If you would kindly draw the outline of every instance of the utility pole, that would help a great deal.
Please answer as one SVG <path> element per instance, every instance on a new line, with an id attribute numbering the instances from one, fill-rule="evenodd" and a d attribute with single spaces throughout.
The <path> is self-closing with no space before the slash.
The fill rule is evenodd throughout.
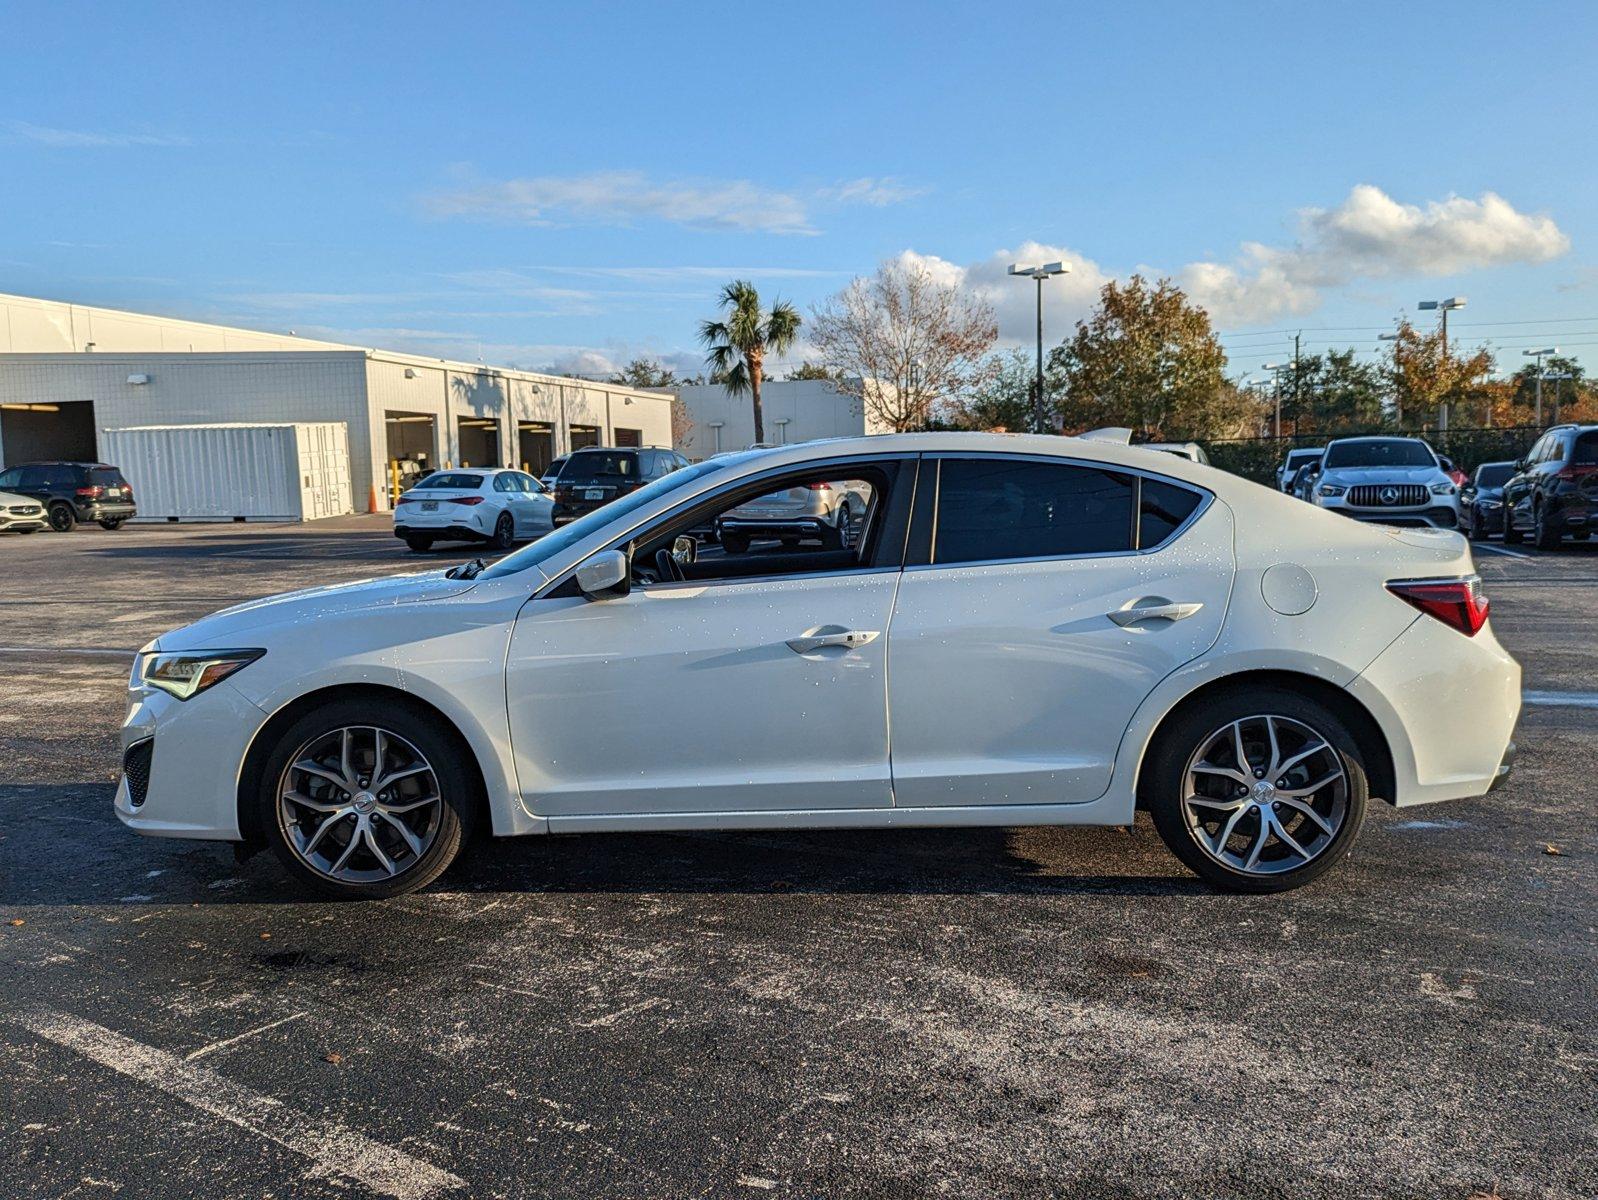
<path id="1" fill-rule="evenodd" d="M 1543 364 L 1543 357 L 1558 354 L 1558 347 L 1548 347 L 1540 349 L 1523 351 L 1523 356 L 1534 358 L 1536 366 L 1535 385 L 1535 426 L 1541 428 L 1543 423 L 1542 386 L 1544 377 Z"/>
<path id="2" fill-rule="evenodd" d="M 1265 363 L 1261 368 L 1272 372 L 1274 396 L 1274 411 L 1273 432 L 1274 438 L 1281 439 L 1281 395 L 1280 372 L 1285 364 L 1273 363 Z"/>
<path id="3" fill-rule="evenodd" d="M 1295 415 L 1295 432 L 1298 428 L 1297 421 L 1302 420 L 1303 414 L 1301 393 L 1300 352 L 1301 331 L 1295 333 L 1293 359 L 1293 398 Z M 1278 436 L 1281 436 L 1279 427 L 1280 418 L 1278 406 Z"/>
<path id="4" fill-rule="evenodd" d="M 1446 369 L 1449 357 L 1449 348 L 1447 330 L 1447 320 L 1449 311 L 1467 306 L 1467 298 L 1460 296 L 1439 300 L 1428 300 L 1419 302 L 1417 306 L 1420 310 L 1439 310 L 1441 314 L 1441 365 Z M 1447 428 L 1447 400 L 1440 402 L 1439 416 L 1442 427 Z"/>
<path id="5" fill-rule="evenodd" d="M 1401 335 L 1396 333 L 1378 335 L 1378 340 L 1395 343 L 1394 349 L 1393 394 L 1394 402 L 1395 424 L 1401 432 L 1403 425 L 1403 404 L 1401 384 L 1398 375 L 1398 346 L 1395 344 L 1401 342 Z"/>

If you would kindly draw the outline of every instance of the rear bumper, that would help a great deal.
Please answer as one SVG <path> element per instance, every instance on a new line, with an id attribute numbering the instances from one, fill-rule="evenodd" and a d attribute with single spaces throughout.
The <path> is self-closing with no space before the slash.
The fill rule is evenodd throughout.
<path id="1" fill-rule="evenodd" d="M 830 524 L 816 517 L 797 517 L 793 518 L 724 518 L 718 522 L 718 530 L 753 535 L 786 536 L 819 536 L 823 528 L 831 528 Z"/>
<path id="2" fill-rule="evenodd" d="M 1383 734 L 1394 764 L 1395 796 L 1385 798 L 1400 807 L 1483 795 L 1500 784 L 1513 755 L 1512 740 L 1521 708 L 1521 668 L 1492 635 L 1490 622 L 1473 639 L 1428 616 L 1420 616 L 1346 689 L 1372 714 Z"/>
<path id="3" fill-rule="evenodd" d="M 445 540 L 486 541 L 490 535 L 481 530 L 458 524 L 452 524 L 444 526 L 430 526 L 396 525 L 393 535 L 400 539 L 423 538 Z"/>
<path id="4" fill-rule="evenodd" d="M 105 519 L 131 519 L 137 512 L 135 503 L 106 502 L 89 502 L 75 506 L 80 520 L 87 521 L 95 521 Z"/>

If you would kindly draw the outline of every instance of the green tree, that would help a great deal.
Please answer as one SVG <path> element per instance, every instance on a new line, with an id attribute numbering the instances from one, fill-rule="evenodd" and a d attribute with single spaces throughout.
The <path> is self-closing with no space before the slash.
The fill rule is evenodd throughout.
<path id="1" fill-rule="evenodd" d="M 667 388 L 674 387 L 681 383 L 674 371 L 655 360 L 640 356 L 633 359 L 621 370 L 609 376 L 609 382 L 636 388 Z"/>
<path id="2" fill-rule="evenodd" d="M 1078 430 L 1102 426 L 1128 426 L 1153 440 L 1224 436 L 1247 431 L 1253 420 L 1252 403 L 1224 378 L 1226 357 L 1205 310 L 1189 302 L 1184 292 L 1167 278 L 1151 284 L 1138 274 L 1123 282 L 1111 281 L 1102 288 L 1098 307 L 1086 321 L 1078 321 L 1074 335 L 1050 354 L 1051 389 L 1059 398 L 1065 428 Z"/>
<path id="3" fill-rule="evenodd" d="M 797 367 L 790 370 L 784 377 L 787 381 L 805 381 L 809 380 L 830 381 L 836 381 L 841 378 L 840 374 L 823 364 L 819 364 L 806 360 Z"/>
<path id="4" fill-rule="evenodd" d="M 1542 389 L 1542 415 L 1545 423 L 1551 423 L 1573 412 L 1586 412 L 1592 407 L 1593 389 L 1582 366 L 1576 359 L 1562 355 L 1544 357 L 1542 370 L 1545 375 L 1570 375 L 1569 379 L 1544 379 Z M 1525 412 L 1528 424 L 1535 420 L 1538 370 L 1536 363 L 1529 361 L 1510 377 L 1513 390 L 1511 402 L 1516 410 Z"/>
<path id="5" fill-rule="evenodd" d="M 966 429 L 1012 432 L 1030 431 L 1033 426 L 1033 401 L 1036 374 L 1034 356 L 1023 348 L 991 356 L 967 394 L 952 405 L 951 417 L 958 426 Z"/>
<path id="6" fill-rule="evenodd" d="M 736 280 L 724 287 L 719 303 L 725 314 L 721 319 L 702 321 L 699 332 L 700 341 L 707 348 L 706 361 L 713 378 L 720 376 L 731 395 L 751 394 L 755 442 L 765 442 L 761 389 L 765 376 L 763 363 L 767 354 L 780 355 L 792 347 L 803 319 L 790 303 L 778 301 L 768 311 L 762 309 L 758 292 L 750 281 Z"/>
<path id="7" fill-rule="evenodd" d="M 1284 420 L 1292 421 L 1294 433 L 1339 433 L 1377 430 L 1387 422 L 1384 404 L 1385 382 L 1380 365 L 1358 361 L 1356 349 L 1350 348 L 1299 358 L 1296 375 L 1290 370 L 1284 380 Z M 1289 401 L 1288 396 L 1296 396 L 1296 402 Z"/>

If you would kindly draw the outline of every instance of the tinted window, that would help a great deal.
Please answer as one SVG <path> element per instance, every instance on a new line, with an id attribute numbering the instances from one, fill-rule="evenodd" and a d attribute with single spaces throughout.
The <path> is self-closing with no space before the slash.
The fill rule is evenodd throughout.
<path id="1" fill-rule="evenodd" d="M 1436 460 L 1428 446 L 1421 441 L 1410 439 L 1378 439 L 1367 441 L 1351 441 L 1335 443 L 1326 450 L 1325 465 L 1327 470 L 1357 467 L 1427 467 L 1436 465 Z"/>
<path id="2" fill-rule="evenodd" d="M 1202 496 L 1190 489 L 1154 479 L 1142 479 L 1139 524 L 1139 549 L 1155 548 L 1166 541 L 1198 507 Z"/>
<path id="3" fill-rule="evenodd" d="M 932 562 L 944 564 L 1126 551 L 1132 548 L 1133 477 L 1095 468 L 998 459 L 951 459 L 942 461 Z"/>
<path id="4" fill-rule="evenodd" d="M 421 486 L 430 489 L 476 490 L 480 488 L 483 482 L 483 475 L 452 472 L 437 472 L 427 478 Z"/>
<path id="5" fill-rule="evenodd" d="M 1579 434 L 1575 439 L 1572 454 L 1569 461 L 1574 464 L 1587 465 L 1598 464 L 1598 431 L 1590 431 Z"/>
<path id="6" fill-rule="evenodd" d="M 624 451 L 599 451 L 574 454 L 560 471 L 560 483 L 565 484 L 622 480 L 637 480 L 639 473 L 638 455 L 634 452 Z"/>
<path id="7" fill-rule="evenodd" d="M 1514 471 L 1513 464 L 1485 464 L 1478 468 L 1476 476 L 1476 483 L 1478 487 L 1500 487 L 1511 477 Z"/>
<path id="8" fill-rule="evenodd" d="M 541 483 L 535 478 L 522 474 L 516 475 L 522 491 L 532 493 L 542 493 L 544 489 Z"/>
<path id="9" fill-rule="evenodd" d="M 20 486 L 21 476 L 21 469 L 13 469 L 0 474 L 0 489 Z"/>
<path id="10" fill-rule="evenodd" d="M 91 486 L 114 487 L 125 486 L 125 481 L 119 470 L 114 467 L 96 467 L 88 470 L 88 481 Z"/>
<path id="11" fill-rule="evenodd" d="M 512 475 L 508 473 L 502 473 L 493 477 L 493 489 L 498 492 L 509 492 L 519 490 Z"/>

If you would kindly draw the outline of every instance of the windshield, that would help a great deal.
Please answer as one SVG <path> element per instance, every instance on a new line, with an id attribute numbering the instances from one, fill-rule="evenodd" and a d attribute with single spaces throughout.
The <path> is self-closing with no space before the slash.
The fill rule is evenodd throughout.
<path id="1" fill-rule="evenodd" d="M 483 480 L 482 475 L 444 472 L 435 472 L 416 486 L 425 490 L 444 489 L 476 490 L 481 487 Z"/>
<path id="2" fill-rule="evenodd" d="M 638 475 L 638 461 L 636 453 L 628 452 L 597 451 L 574 454 L 561 470 L 559 480 L 560 484 L 567 484 L 592 482 L 604 478 L 636 479 Z"/>
<path id="3" fill-rule="evenodd" d="M 1368 467 L 1436 467 L 1436 460 L 1430 448 L 1423 442 L 1411 439 L 1378 439 L 1366 441 L 1350 441 L 1335 443 L 1326 450 L 1325 469 Z"/>
<path id="4" fill-rule="evenodd" d="M 1485 488 L 1500 487 L 1509 479 L 1514 472 L 1514 467 L 1512 463 L 1500 463 L 1498 464 L 1485 464 L 1478 468 L 1476 479 L 1477 486 Z"/>
<path id="5" fill-rule="evenodd" d="M 543 562 L 608 525 L 620 520 L 659 497 L 695 480 L 740 462 L 747 456 L 739 456 L 709 460 L 673 472 L 564 526 L 558 528 L 493 564 L 482 574 L 484 578 L 495 578 L 514 573 Z"/>

